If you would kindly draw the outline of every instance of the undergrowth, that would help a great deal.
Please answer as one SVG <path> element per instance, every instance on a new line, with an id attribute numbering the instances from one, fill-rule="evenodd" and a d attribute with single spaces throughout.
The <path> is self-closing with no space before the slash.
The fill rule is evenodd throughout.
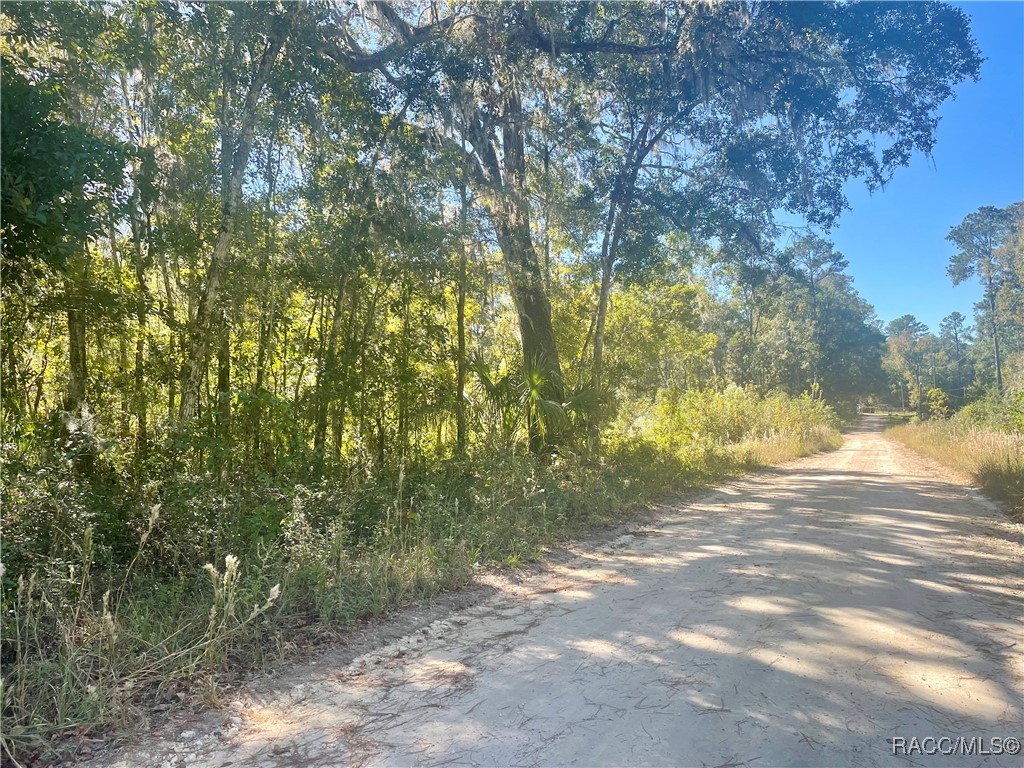
<path id="1" fill-rule="evenodd" d="M 132 485 L 100 473 L 89 482 L 75 476 L 70 460 L 41 468 L 7 467 L 4 489 L 4 540 L 2 676 L 3 750 L 12 763 L 46 762 L 73 753 L 77 736 L 116 733 L 198 691 L 214 703 L 219 683 L 282 656 L 312 627 L 339 627 L 469 583 L 479 568 L 536 559 L 547 545 L 622 518 L 632 506 L 679 489 L 707 484 L 725 476 L 838 445 L 837 419 L 825 404 L 810 398 L 760 398 L 734 386 L 723 392 L 688 392 L 622 413 L 598 460 L 567 450 L 536 458 L 512 443 L 502 450 L 480 450 L 466 459 L 406 465 L 369 475 L 352 472 L 304 480 L 249 477 L 227 485 L 218 478 L 195 476 Z M 118 504 L 103 506 L 103 487 L 120 487 Z"/>
<path id="2" fill-rule="evenodd" d="M 909 447 L 971 477 L 987 494 L 1006 503 L 1011 516 L 1018 521 L 1024 521 L 1024 432 L 1003 432 L 976 426 L 955 417 L 950 420 L 933 420 L 922 423 L 897 426 L 886 431 L 889 436 Z"/>

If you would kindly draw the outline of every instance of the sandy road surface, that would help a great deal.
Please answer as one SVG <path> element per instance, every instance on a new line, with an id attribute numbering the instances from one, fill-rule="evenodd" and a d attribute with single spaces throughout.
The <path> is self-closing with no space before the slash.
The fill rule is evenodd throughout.
<path id="1" fill-rule="evenodd" d="M 494 595 L 344 667 L 313 666 L 277 693 L 222 717 L 223 729 L 149 742 L 119 756 L 119 765 L 282 766 L 412 765 L 692 765 L 696 766 L 939 765 L 1020 766 L 1021 756 L 894 756 L 889 740 L 947 736 L 1024 738 L 1021 707 L 1024 658 L 1021 528 L 1002 519 L 992 505 L 944 478 L 938 467 L 881 438 L 879 420 L 869 420 L 838 450 L 738 481 L 685 506 L 666 508 L 656 521 Z"/>

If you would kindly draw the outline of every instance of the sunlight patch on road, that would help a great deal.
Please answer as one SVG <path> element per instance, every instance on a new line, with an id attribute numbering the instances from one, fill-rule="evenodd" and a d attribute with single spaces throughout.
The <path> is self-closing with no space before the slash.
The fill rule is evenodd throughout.
<path id="1" fill-rule="evenodd" d="M 945 584 L 930 580 L 918 578 L 909 578 L 907 582 L 935 591 L 950 594 L 962 594 L 966 591 L 954 585 Z"/>
<path id="2" fill-rule="evenodd" d="M 883 563 L 889 565 L 904 567 L 917 567 L 923 565 L 922 560 L 886 553 L 862 550 L 857 550 L 857 554 L 870 560 Z"/>
<path id="3" fill-rule="evenodd" d="M 770 542 L 773 551 L 786 551 L 818 556 L 827 558 L 831 560 L 842 560 L 846 559 L 846 554 L 839 551 L 832 547 L 806 542 L 790 541 L 778 539 L 772 539 Z"/>
<path id="4" fill-rule="evenodd" d="M 744 655 L 773 669 L 788 673 L 798 677 L 818 680 L 827 678 L 826 671 L 818 664 L 808 660 L 807 655 L 797 655 L 786 646 L 786 652 L 782 652 L 777 648 L 755 648 L 747 651 Z M 813 655 L 813 648 L 810 655 Z"/>
<path id="5" fill-rule="evenodd" d="M 781 597 L 760 597 L 748 595 L 728 599 L 725 604 L 735 609 L 755 613 L 781 616 L 790 614 L 803 607 L 803 602 L 793 598 Z"/>
<path id="6" fill-rule="evenodd" d="M 954 572 L 949 574 L 950 578 L 956 581 L 961 582 L 966 591 L 976 591 L 980 590 L 1016 599 L 1020 598 L 1019 590 L 993 579 L 987 575 L 964 572 Z"/>
<path id="7" fill-rule="evenodd" d="M 996 719 L 1009 708 L 1014 706 L 998 685 L 971 674 L 961 666 L 932 660 L 917 659 L 899 664 L 897 657 L 881 661 L 879 667 L 892 681 L 914 697 L 945 709 L 953 709 L 959 713 L 981 718 Z"/>
<path id="8" fill-rule="evenodd" d="M 621 649 L 614 643 L 604 640 L 594 638 L 592 639 L 571 641 L 567 644 L 569 647 L 587 654 L 604 658 L 614 658 L 622 653 Z"/>
<path id="9" fill-rule="evenodd" d="M 738 655 L 745 650 L 741 647 L 707 633 L 684 629 L 674 629 L 667 633 L 668 637 L 674 641 L 696 650 Z"/>
<path id="10" fill-rule="evenodd" d="M 705 545 L 700 545 L 699 549 L 716 555 L 739 556 L 747 556 L 748 551 L 721 545 L 715 545 L 707 544 Z"/>

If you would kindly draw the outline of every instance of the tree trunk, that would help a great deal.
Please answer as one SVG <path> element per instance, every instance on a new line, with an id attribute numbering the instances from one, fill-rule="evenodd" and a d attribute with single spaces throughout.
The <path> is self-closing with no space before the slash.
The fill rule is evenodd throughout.
<path id="1" fill-rule="evenodd" d="M 603 356 L 606 321 L 615 268 L 624 234 L 627 230 L 641 164 L 655 143 L 650 136 L 649 124 L 646 120 L 629 145 L 625 163 L 609 195 L 609 205 L 600 256 L 601 278 L 594 332 L 594 343 L 591 378 L 591 386 L 599 391 L 603 385 Z M 600 419 L 598 413 L 593 413 L 588 420 L 588 452 L 592 455 L 600 452 Z"/>
<path id="2" fill-rule="evenodd" d="M 148 313 L 149 297 L 146 281 L 146 260 L 143 253 L 142 236 L 142 223 L 138 212 L 139 192 L 137 186 L 133 193 L 130 212 L 130 216 L 134 251 L 134 267 L 137 284 L 136 291 L 136 319 L 138 327 L 135 349 L 134 372 L 134 409 L 137 422 L 136 461 L 144 457 L 148 447 L 148 418 L 144 368 L 145 356 L 145 342 Z"/>
<path id="3" fill-rule="evenodd" d="M 457 349 L 456 372 L 456 455 L 461 458 L 466 455 L 467 435 L 466 400 L 465 396 L 467 372 L 466 347 L 466 321 L 465 312 L 467 288 L 467 250 L 464 230 L 460 242 L 457 296 Z M 465 222 L 465 188 L 463 187 L 462 211 L 463 229 Z"/>
<path id="4" fill-rule="evenodd" d="M 265 318 L 261 316 L 259 323 L 258 343 L 256 367 L 252 393 L 254 397 L 252 411 L 252 455 L 257 461 L 261 460 L 263 439 L 263 397 L 267 389 L 267 361 L 273 359 L 278 305 L 278 296 L 276 286 L 272 284 L 270 288 L 269 309 Z"/>
<path id="5" fill-rule="evenodd" d="M 395 387 L 395 395 L 397 407 L 397 434 L 400 458 L 403 463 L 407 458 L 410 443 L 409 436 L 411 429 L 409 415 L 409 398 L 413 384 L 414 377 L 410 375 L 410 335 L 411 331 L 410 314 L 410 308 L 412 293 L 411 281 L 406 279 L 402 288 L 403 309 L 399 365 L 399 374 L 396 378 Z"/>
<path id="6" fill-rule="evenodd" d="M 564 398 L 560 363 L 552 322 L 551 307 L 543 285 L 543 275 L 530 235 L 528 214 L 522 210 L 505 208 L 490 214 L 502 252 L 519 323 L 524 367 L 528 375 L 533 374 L 539 377 L 540 397 L 560 403 Z M 537 423 L 535 415 L 531 415 L 529 423 L 530 449 L 537 454 L 543 446 L 541 425 Z"/>
<path id="7" fill-rule="evenodd" d="M 544 283 L 544 274 L 531 236 L 524 129 L 526 123 L 519 94 L 510 82 L 502 82 L 504 111 L 500 118 L 501 160 L 494 142 L 495 134 L 493 122 L 487 125 L 471 121 L 464 125 L 474 146 L 474 156 L 479 164 L 474 178 L 481 185 L 482 201 L 494 228 L 502 254 L 519 323 L 524 368 L 528 375 L 535 374 L 539 379 L 540 397 L 562 403 L 564 395 L 560 363 L 552 324 L 551 309 Z M 540 425 L 532 411 L 529 417 L 530 449 L 538 453 L 544 445 Z"/>
<path id="8" fill-rule="evenodd" d="M 266 363 L 270 321 L 261 317 L 259 321 L 259 328 L 257 346 L 257 356 L 253 388 L 252 393 L 253 397 L 252 412 L 252 456 L 257 460 L 260 454 L 262 431 L 262 404 L 261 399 L 264 386 L 264 372 Z M 273 314 L 273 298 L 272 300 L 271 319 Z"/>
<path id="9" fill-rule="evenodd" d="M 140 462 L 148 450 L 148 416 L 144 369 L 148 312 L 150 298 L 146 281 L 146 272 L 152 232 L 150 218 L 146 215 L 145 231 L 146 235 L 146 256 L 143 247 L 143 214 L 140 184 L 141 168 L 137 161 L 133 166 L 133 186 L 128 208 L 133 248 L 133 263 L 136 280 L 136 320 L 138 328 L 136 335 L 132 403 L 137 424 L 135 462 Z M 143 97 L 139 112 L 138 131 L 142 141 L 146 142 L 149 137 L 150 91 L 151 73 L 147 67 L 143 67 Z M 125 128 L 129 136 L 135 135 L 136 126 L 132 118 L 133 104 L 127 79 L 122 72 L 119 78 L 125 109 Z M 150 36 L 149 17 L 143 25 Z M 164 274 L 166 279 L 166 263 L 164 263 Z"/>
<path id="10" fill-rule="evenodd" d="M 264 315 L 259 317 L 256 368 L 252 393 L 253 397 L 251 424 L 252 456 L 258 460 L 261 452 L 262 430 L 262 395 L 264 388 L 265 368 L 268 357 L 271 353 L 270 347 L 273 337 L 277 305 L 277 289 L 274 266 L 275 262 L 276 230 L 272 215 L 274 199 L 276 192 L 277 173 L 274 161 L 274 155 L 277 127 L 275 122 L 274 130 L 271 135 L 267 158 L 266 186 L 267 190 L 264 215 L 267 223 L 263 250 L 264 268 L 268 274 L 269 307 Z"/>
<path id="11" fill-rule="evenodd" d="M 631 168 L 622 185 L 613 190 L 609 204 L 609 212 L 602 241 L 601 258 L 601 277 L 594 333 L 594 343 L 591 378 L 591 386 L 599 390 L 603 385 L 603 352 L 607 314 L 614 277 L 614 272 L 623 236 L 626 230 L 639 168 L 638 164 Z M 593 455 L 600 451 L 600 424 L 599 413 L 590 415 L 588 434 L 588 452 Z"/>
<path id="12" fill-rule="evenodd" d="M 167 386 L 167 411 L 168 419 L 172 421 L 178 412 L 177 386 L 178 376 L 170 375 Z M 176 344 L 175 343 L 177 334 L 173 328 L 169 332 L 168 349 L 168 359 L 171 365 L 174 366 Z"/>
<path id="13" fill-rule="evenodd" d="M 87 286 L 89 278 L 89 254 L 87 250 L 83 255 L 84 263 L 81 272 L 77 271 L 65 279 L 65 289 L 67 309 L 69 376 L 66 396 L 63 405 L 65 434 L 69 435 L 71 425 L 80 420 L 82 429 L 89 429 L 84 420 L 88 390 L 87 349 L 87 313 L 85 309 L 85 299 L 78 290 L 76 280 Z M 90 474 L 93 468 L 95 455 L 92 444 L 88 441 L 83 441 L 76 446 L 77 451 L 73 459 L 73 467 L 79 473 Z"/>
<path id="14" fill-rule="evenodd" d="M 993 285 L 991 275 L 988 279 L 988 284 L 986 292 L 989 303 L 990 315 L 990 325 L 993 344 L 997 392 L 1002 395 L 1003 389 L 1001 363 L 1001 358 L 997 328 L 997 322 L 995 297 L 995 290 Z"/>
<path id="15" fill-rule="evenodd" d="M 602 262 L 601 279 L 596 316 L 594 326 L 593 353 L 591 379 L 593 388 L 600 389 L 603 382 L 603 354 L 607 311 L 610 299 L 613 274 L 611 265 Z M 588 454 L 595 455 L 600 452 L 600 419 L 597 413 L 589 415 L 588 424 Z"/>
<path id="16" fill-rule="evenodd" d="M 230 327 L 226 311 L 222 313 L 221 336 L 217 357 L 218 365 L 217 390 L 217 421 L 220 441 L 219 450 L 221 455 L 220 466 L 221 480 L 226 481 L 230 468 L 231 442 L 231 366 L 230 343 Z"/>
<path id="17" fill-rule="evenodd" d="M 143 458 L 148 450 L 148 417 L 144 367 L 145 354 L 146 312 L 143 304 L 137 311 L 137 320 L 139 327 L 135 350 L 134 385 L 135 412 L 137 423 L 136 460 Z"/>
<path id="18" fill-rule="evenodd" d="M 131 433 L 131 426 L 132 396 L 126 393 L 126 387 L 124 381 L 128 366 L 128 344 L 123 335 L 118 338 L 118 366 L 117 387 L 120 391 L 120 417 L 119 438 L 126 441 Z"/>
<path id="19" fill-rule="evenodd" d="M 234 223 L 232 214 L 230 219 L 226 219 L 222 225 L 207 274 L 207 279 L 189 334 L 183 369 L 178 417 L 184 421 L 197 417 L 199 410 L 199 398 L 207 372 L 206 367 L 208 352 L 208 342 L 211 331 L 211 318 L 222 280 L 226 259 L 233 237 Z"/>
<path id="20" fill-rule="evenodd" d="M 68 278 L 65 282 L 65 291 L 68 303 L 67 313 L 69 365 L 69 377 L 67 391 L 63 409 L 72 415 L 80 415 L 82 407 L 85 403 L 87 392 L 87 349 L 86 314 L 81 305 L 83 300 L 76 292 L 72 281 Z"/>
<path id="21" fill-rule="evenodd" d="M 615 257 L 613 239 L 617 239 L 619 228 L 616 224 L 616 203 L 613 195 L 609 205 L 609 210 L 602 242 L 600 258 L 601 278 L 597 309 L 594 324 L 593 352 L 591 374 L 591 386 L 600 390 L 603 380 L 603 354 L 607 309 L 610 297 Z M 600 450 L 600 422 L 596 414 L 592 414 L 588 420 L 588 433 L 587 450 L 589 455 L 596 455 Z"/>
<path id="22" fill-rule="evenodd" d="M 351 389 L 350 383 L 353 360 L 360 343 L 357 338 L 357 322 L 360 296 L 358 282 L 354 290 L 350 290 L 351 298 L 347 321 L 345 322 L 344 333 L 343 355 L 336 373 L 338 381 L 337 398 L 338 400 L 333 420 L 333 448 L 335 460 L 339 461 L 341 456 Z"/>
<path id="23" fill-rule="evenodd" d="M 329 409 L 336 387 L 335 377 L 337 366 L 337 345 L 341 331 L 348 278 L 344 275 L 340 280 L 335 302 L 326 346 L 317 377 L 317 408 L 314 435 L 314 452 L 322 457 L 325 451 Z"/>
<path id="24" fill-rule="evenodd" d="M 381 473 L 385 465 L 386 457 L 386 435 L 384 413 L 384 403 L 383 398 L 379 402 L 375 420 L 376 428 L 376 450 L 375 469 L 377 474 Z"/>

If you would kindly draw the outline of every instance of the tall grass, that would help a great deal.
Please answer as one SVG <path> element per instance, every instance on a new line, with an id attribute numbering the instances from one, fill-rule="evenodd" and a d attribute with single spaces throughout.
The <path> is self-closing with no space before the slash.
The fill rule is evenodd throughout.
<path id="1" fill-rule="evenodd" d="M 952 420 L 935 420 L 923 423 L 896 426 L 886 432 L 889 436 L 909 447 L 971 477 L 986 493 L 1006 503 L 1014 519 L 1024 521 L 1024 432 L 1001 432 L 961 423 L 956 418 Z"/>
<path id="2" fill-rule="evenodd" d="M 836 428 L 824 425 L 814 425 L 800 432 L 790 431 L 779 431 L 741 442 L 734 447 L 734 453 L 740 462 L 751 468 L 781 463 L 791 459 L 823 451 L 835 450 L 841 445 L 842 439 Z"/>
<path id="3" fill-rule="evenodd" d="M 549 457 L 533 457 L 511 446 L 462 461 L 399 467 L 362 481 L 319 477 L 298 485 L 241 491 L 192 480 L 162 488 L 157 505 L 130 517 L 115 531 L 117 547 L 103 543 L 102 531 L 114 524 L 60 473 L 10 475 L 5 486 L 5 561 L 19 567 L 2 575 L 2 747 L 10 761 L 54 760 L 74 753 L 76 736 L 115 733 L 141 720 L 147 710 L 173 707 L 197 693 L 213 703 L 221 680 L 282 656 L 307 633 L 341 626 L 470 582 L 480 567 L 537 559 L 546 545 L 623 518 L 630 507 L 678 489 L 698 486 L 761 464 L 778 462 L 838 444 L 834 415 L 819 401 L 778 397 L 763 399 L 735 387 L 725 392 L 685 393 L 635 410 L 633 423 L 614 432 L 601 459 L 587 459 L 566 448 Z M 39 529 L 40 518 L 60 523 Z"/>

